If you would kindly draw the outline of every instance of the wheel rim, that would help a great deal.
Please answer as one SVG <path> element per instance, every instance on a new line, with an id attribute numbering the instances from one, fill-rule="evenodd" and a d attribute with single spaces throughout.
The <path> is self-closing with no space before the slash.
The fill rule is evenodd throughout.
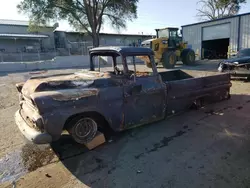
<path id="1" fill-rule="evenodd" d="M 85 140 L 87 142 L 91 140 L 95 137 L 97 130 L 97 125 L 95 121 L 93 119 L 89 118 L 84 118 L 80 120 L 76 123 L 75 128 L 75 133 L 78 138 L 82 140 Z"/>
<path id="2" fill-rule="evenodd" d="M 172 66 L 175 62 L 175 59 L 173 55 L 171 55 L 170 58 L 170 63 Z"/>

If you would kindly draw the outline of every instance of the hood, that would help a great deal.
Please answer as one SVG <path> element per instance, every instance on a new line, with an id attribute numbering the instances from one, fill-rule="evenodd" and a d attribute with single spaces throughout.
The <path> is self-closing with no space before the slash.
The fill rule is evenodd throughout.
<path id="1" fill-rule="evenodd" d="M 67 89 L 82 88 L 86 88 L 92 85 L 96 79 L 106 76 L 105 75 L 104 73 L 89 71 L 87 72 L 79 72 L 71 74 L 57 75 L 48 76 L 34 77 L 26 81 L 22 88 L 22 92 L 25 96 L 29 96 L 33 93 L 38 92 L 49 91 L 53 91 Z"/>
<path id="2" fill-rule="evenodd" d="M 250 63 L 250 56 L 246 56 L 244 57 L 238 57 L 225 60 L 223 61 L 226 63 L 233 63 L 238 62 L 239 64 L 246 63 Z"/>

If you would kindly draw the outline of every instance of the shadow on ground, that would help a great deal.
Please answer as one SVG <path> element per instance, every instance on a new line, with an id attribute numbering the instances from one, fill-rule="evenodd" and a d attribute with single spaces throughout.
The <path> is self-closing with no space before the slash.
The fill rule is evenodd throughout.
<path id="1" fill-rule="evenodd" d="M 92 187 L 247 187 L 250 183 L 250 169 L 245 167 L 250 166 L 250 151 L 249 147 L 250 141 L 250 118 L 249 114 L 250 106 L 250 96 L 246 95 L 233 95 L 230 100 L 211 105 L 197 111 L 190 111 L 178 116 L 153 124 L 141 127 L 115 135 L 111 141 L 91 151 L 80 145 L 75 144 L 68 136 L 64 136 L 61 140 L 52 144 L 52 148 L 61 160 L 65 167 L 78 179 L 83 183 Z"/>

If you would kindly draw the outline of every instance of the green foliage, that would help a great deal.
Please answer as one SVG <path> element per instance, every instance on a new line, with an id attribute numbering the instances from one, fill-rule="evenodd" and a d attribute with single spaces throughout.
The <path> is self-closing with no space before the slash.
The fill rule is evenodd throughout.
<path id="1" fill-rule="evenodd" d="M 42 25 L 30 20 L 29 23 L 28 32 L 34 33 L 45 32 L 51 32 L 53 31 L 59 26 L 58 23 L 57 23 L 52 26 L 44 25 L 42 23 Z"/>
<path id="2" fill-rule="evenodd" d="M 20 13 L 24 13 L 27 14 L 35 25 L 45 25 L 52 21 L 64 20 L 68 20 L 69 24 L 79 31 L 88 32 L 88 34 L 92 36 L 95 47 L 99 45 L 99 33 L 102 27 L 105 22 L 109 22 L 113 27 L 118 29 L 125 28 L 127 20 L 132 20 L 137 18 L 137 6 L 138 0 L 22 0 L 17 7 Z"/>
<path id="3" fill-rule="evenodd" d="M 197 16 L 201 18 L 203 20 L 212 20 L 224 17 L 226 17 L 238 14 L 242 4 L 246 3 L 246 0 L 201 0 L 197 3 L 202 6 L 198 9 L 197 8 L 198 13 Z"/>

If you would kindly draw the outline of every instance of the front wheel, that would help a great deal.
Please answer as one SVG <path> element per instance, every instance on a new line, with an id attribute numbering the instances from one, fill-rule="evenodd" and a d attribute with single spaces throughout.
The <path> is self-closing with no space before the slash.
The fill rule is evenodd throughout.
<path id="1" fill-rule="evenodd" d="M 69 123 L 67 127 L 67 130 L 72 137 L 77 143 L 81 144 L 85 144 L 91 141 L 96 135 L 98 129 L 98 125 L 96 120 L 95 119 L 95 118 L 88 116 L 90 117 L 83 117 L 79 116 L 72 119 Z"/>
<path id="2" fill-rule="evenodd" d="M 188 65 L 193 65 L 195 62 L 195 52 L 191 49 L 184 49 L 181 54 L 181 56 L 183 64 Z"/>
<path id="3" fill-rule="evenodd" d="M 174 52 L 170 51 L 168 52 L 164 52 L 162 56 L 162 61 L 163 67 L 167 69 L 171 69 L 175 67 L 176 61 L 176 54 Z"/>

